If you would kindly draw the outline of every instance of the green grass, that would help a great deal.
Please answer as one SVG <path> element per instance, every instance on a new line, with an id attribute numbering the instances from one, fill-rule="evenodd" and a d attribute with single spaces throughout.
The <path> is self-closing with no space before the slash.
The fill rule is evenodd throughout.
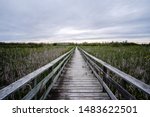
<path id="1" fill-rule="evenodd" d="M 0 87 L 2 87 L 6 86 L 22 77 L 48 63 L 64 53 L 68 51 L 73 47 L 71 46 L 60 45 L 54 44 L 53 45 L 47 44 L 15 44 L 10 44 L 0 43 Z"/>
<path id="2" fill-rule="evenodd" d="M 150 84 L 150 49 L 150 45 L 142 45 L 130 44 L 132 45 L 124 44 L 98 44 L 100 45 L 96 45 L 92 46 L 93 45 L 87 46 L 82 46 L 86 51 L 95 56 L 108 63 L 113 66 L 138 79 L 139 79 L 148 84 Z"/>
<path id="3" fill-rule="evenodd" d="M 91 54 L 104 61 L 111 65 L 128 74 L 136 78 L 149 85 L 150 85 L 150 44 L 145 45 L 141 45 L 124 43 L 111 43 L 109 44 L 83 44 L 81 47 L 85 50 Z M 128 84 L 125 84 L 126 89 L 132 94 L 136 96 L 137 99 L 149 99 L 147 96 L 137 89 L 132 85 Z M 122 85 L 122 80 L 118 77 L 112 73 L 110 75 L 112 76 L 115 81 Z M 116 89 L 112 88 L 110 89 L 115 93 L 116 93 Z M 119 98 L 122 99 L 122 98 L 123 97 Z"/>

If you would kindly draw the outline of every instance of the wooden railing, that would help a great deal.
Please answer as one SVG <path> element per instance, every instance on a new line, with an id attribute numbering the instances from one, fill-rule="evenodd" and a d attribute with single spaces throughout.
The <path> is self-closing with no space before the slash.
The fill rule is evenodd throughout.
<path id="1" fill-rule="evenodd" d="M 64 67 L 70 58 L 74 51 L 74 49 L 73 49 L 61 56 L 44 66 L 29 74 L 20 79 L 6 87 L 0 90 L 0 100 L 5 99 L 22 99 L 26 100 L 33 99 L 45 99 L 47 96 L 53 85 L 58 78 L 62 71 Z"/>
<path id="2" fill-rule="evenodd" d="M 137 79 L 121 71 L 114 67 L 113 67 L 105 62 L 91 55 L 85 51 L 83 49 L 79 48 L 80 51 L 95 75 L 103 86 L 104 90 L 108 93 L 112 100 L 113 99 L 150 99 L 150 85 L 148 85 Z"/>

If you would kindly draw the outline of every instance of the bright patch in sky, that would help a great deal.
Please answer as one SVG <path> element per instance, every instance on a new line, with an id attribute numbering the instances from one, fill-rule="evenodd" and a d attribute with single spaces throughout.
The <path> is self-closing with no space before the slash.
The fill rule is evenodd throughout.
<path id="1" fill-rule="evenodd" d="M 60 29 L 57 33 L 59 36 L 59 34 L 66 35 L 76 35 L 88 32 L 88 30 L 75 29 L 70 27 L 71 28 L 68 27 Z"/>

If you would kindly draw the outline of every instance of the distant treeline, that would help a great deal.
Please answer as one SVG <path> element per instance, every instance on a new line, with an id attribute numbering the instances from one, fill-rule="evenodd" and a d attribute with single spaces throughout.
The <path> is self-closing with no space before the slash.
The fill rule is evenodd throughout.
<path id="1" fill-rule="evenodd" d="M 83 42 L 85 43 L 81 43 L 80 45 L 85 46 L 99 46 L 97 45 L 102 46 L 107 46 L 107 45 L 116 47 L 119 46 L 125 46 L 138 45 L 150 46 L 150 42 L 149 44 L 140 44 L 128 42 L 116 42 L 102 43 L 89 43 Z"/>
<path id="2" fill-rule="evenodd" d="M 123 42 L 114 42 L 100 43 L 89 43 L 85 42 L 81 43 L 10 43 L 0 42 L 0 47 L 20 47 L 25 48 L 23 47 L 33 48 L 37 47 L 50 46 L 62 46 L 66 45 L 77 46 L 81 46 L 79 45 L 84 46 L 107 46 L 107 45 L 116 47 L 119 46 L 126 46 L 137 45 L 150 46 L 150 43 L 146 44 L 141 44 L 133 43 L 125 41 Z"/>
<path id="3" fill-rule="evenodd" d="M 25 48 L 23 47 L 27 48 L 25 47 L 32 48 L 36 48 L 34 47 L 38 48 L 36 47 L 50 46 L 59 46 L 70 45 L 74 45 L 74 43 L 10 43 L 0 42 L 0 47 L 10 47 L 8 48 L 12 47 L 16 47 Z"/>

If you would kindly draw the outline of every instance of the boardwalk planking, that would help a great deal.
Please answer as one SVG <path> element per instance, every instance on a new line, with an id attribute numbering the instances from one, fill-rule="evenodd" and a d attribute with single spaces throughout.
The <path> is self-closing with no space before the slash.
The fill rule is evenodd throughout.
<path id="1" fill-rule="evenodd" d="M 48 96 L 47 99 L 54 100 L 91 100 L 101 100 L 110 99 L 107 93 L 103 92 L 102 87 L 98 80 L 94 77 L 86 63 L 82 57 L 78 49 L 76 49 L 74 54 L 71 60 L 70 61 L 67 65 L 62 74 L 58 80 L 55 84 L 52 90 Z"/>

